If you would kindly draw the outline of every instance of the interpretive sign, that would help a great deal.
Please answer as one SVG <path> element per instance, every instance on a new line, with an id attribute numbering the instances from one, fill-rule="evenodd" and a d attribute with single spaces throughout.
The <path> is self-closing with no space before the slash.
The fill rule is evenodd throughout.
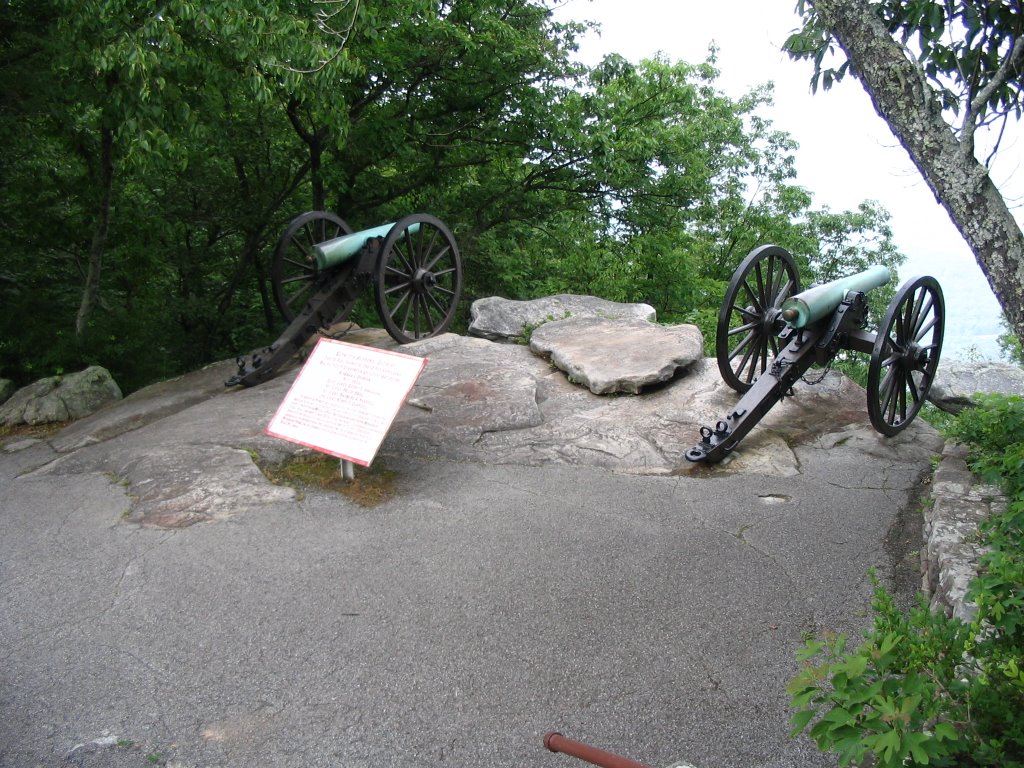
<path id="1" fill-rule="evenodd" d="M 265 433 L 365 466 L 369 466 L 394 419 L 427 362 L 424 358 L 321 338 L 315 347 L 267 428 Z"/>

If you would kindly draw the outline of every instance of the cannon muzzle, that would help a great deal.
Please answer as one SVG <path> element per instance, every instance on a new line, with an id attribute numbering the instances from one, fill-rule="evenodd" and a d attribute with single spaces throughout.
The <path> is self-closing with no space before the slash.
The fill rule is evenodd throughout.
<path id="1" fill-rule="evenodd" d="M 818 321 L 832 314 L 841 303 L 849 291 L 867 292 L 889 282 L 891 278 L 891 272 L 884 266 L 876 265 L 862 272 L 810 288 L 785 300 L 782 305 L 782 317 L 790 327 L 802 328 Z"/>
<path id="2" fill-rule="evenodd" d="M 350 259 L 364 247 L 368 241 L 374 238 L 385 238 L 394 226 L 394 222 L 331 239 L 316 245 L 312 249 L 315 255 L 317 271 L 321 271 L 338 265 Z M 419 223 L 413 223 L 405 229 L 411 235 L 419 231 Z"/>

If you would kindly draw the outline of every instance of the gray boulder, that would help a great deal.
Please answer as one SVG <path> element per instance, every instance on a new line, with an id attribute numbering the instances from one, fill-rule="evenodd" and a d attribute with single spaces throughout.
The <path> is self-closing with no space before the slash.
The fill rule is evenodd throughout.
<path id="1" fill-rule="evenodd" d="M 6 379 L 0 379 L 0 404 L 2 404 L 8 400 L 9 400 L 16 390 L 16 387 L 13 381 Z"/>
<path id="2" fill-rule="evenodd" d="M 950 413 L 957 413 L 974 404 L 973 396 L 977 393 L 994 393 L 1024 395 L 1024 369 L 1006 363 L 986 361 L 982 362 L 971 362 L 952 361 L 940 363 L 936 374 L 936 378 L 929 392 L 928 399 L 940 409 Z"/>
<path id="3" fill-rule="evenodd" d="M 564 320 L 547 323 L 536 329 L 531 336 L 530 347 L 536 354 L 549 355 L 553 364 L 567 374 L 572 380 L 582 384 L 595 394 L 629 393 L 638 395 L 642 389 L 671 380 L 681 371 L 703 359 L 703 337 L 698 328 L 692 325 L 661 326 L 642 320 L 616 321 L 590 317 Z"/>
<path id="4" fill-rule="evenodd" d="M 120 389 L 107 370 L 99 366 L 93 366 L 72 374 L 42 379 L 17 391 L 0 408 L 0 426 L 30 425 L 75 420 L 93 413 L 109 403 L 122 399 Z"/>
<path id="5" fill-rule="evenodd" d="M 471 306 L 471 320 L 468 330 L 470 335 L 493 340 L 522 340 L 533 330 L 546 323 L 571 318 L 600 318 L 608 320 L 638 320 L 655 321 L 656 315 L 654 308 L 646 304 L 619 303 L 591 296 L 568 294 L 562 294 L 528 301 L 520 301 L 491 297 L 475 300 Z"/>

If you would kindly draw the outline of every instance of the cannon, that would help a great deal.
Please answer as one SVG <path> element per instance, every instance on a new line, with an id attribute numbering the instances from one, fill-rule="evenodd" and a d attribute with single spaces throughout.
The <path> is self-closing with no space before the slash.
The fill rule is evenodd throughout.
<path id="1" fill-rule="evenodd" d="M 743 396 L 724 419 L 700 429 L 700 441 L 684 455 L 688 461 L 715 463 L 725 458 L 778 401 L 793 394 L 793 388 L 803 378 L 813 364 L 829 367 L 840 352 L 847 350 L 870 355 L 867 383 L 867 409 L 872 426 L 883 435 L 894 436 L 911 423 L 924 403 L 935 376 L 942 347 L 945 309 L 941 287 L 932 276 L 912 277 L 896 291 L 875 334 L 868 330 L 866 293 L 890 281 L 889 269 L 880 266 L 800 292 L 798 267 L 790 253 L 775 245 L 764 245 L 751 252 L 737 268 L 726 291 L 716 327 L 716 358 L 723 381 Z"/>
<path id="2" fill-rule="evenodd" d="M 438 218 L 425 214 L 412 214 L 392 223 L 354 233 L 344 220 L 329 212 L 311 211 L 294 218 L 278 240 L 271 266 L 271 284 L 276 305 L 289 324 L 273 344 L 237 358 L 238 372 L 224 384 L 250 386 L 266 381 L 317 332 L 347 318 L 366 287 L 372 283 L 375 306 L 385 330 L 400 344 L 435 336 L 447 330 L 455 316 L 462 285 L 462 265 L 458 247 L 449 229 Z"/>

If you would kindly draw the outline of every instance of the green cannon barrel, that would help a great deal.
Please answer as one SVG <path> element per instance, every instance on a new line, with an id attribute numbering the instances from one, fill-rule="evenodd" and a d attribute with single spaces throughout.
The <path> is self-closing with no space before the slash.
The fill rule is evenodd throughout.
<path id="1" fill-rule="evenodd" d="M 791 327 L 802 328 L 831 314 L 842 302 L 847 292 L 851 291 L 866 292 L 889 282 L 891 275 L 889 270 L 884 266 L 876 265 L 862 272 L 810 288 L 784 301 L 782 305 L 782 317 Z"/>
<path id="2" fill-rule="evenodd" d="M 389 223 L 377 227 L 338 237 L 315 245 L 313 249 L 316 261 L 317 269 L 321 271 L 333 267 L 346 261 L 359 252 L 371 238 L 384 238 L 395 224 Z M 419 230 L 420 225 L 417 221 L 406 230 L 411 234 Z"/>

